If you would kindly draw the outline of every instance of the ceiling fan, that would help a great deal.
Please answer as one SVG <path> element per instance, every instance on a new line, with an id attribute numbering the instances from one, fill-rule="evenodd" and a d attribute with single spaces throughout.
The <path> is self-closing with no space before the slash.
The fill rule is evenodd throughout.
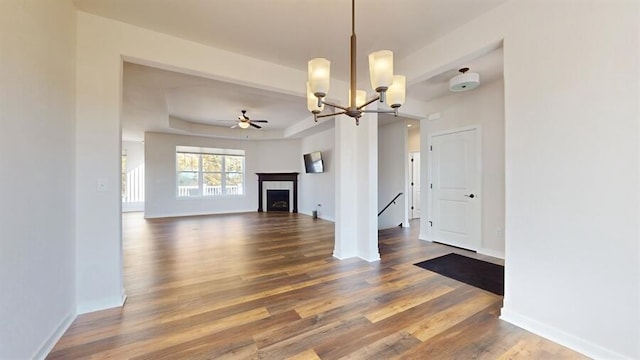
<path id="1" fill-rule="evenodd" d="M 231 126 L 231 128 L 235 128 L 239 127 L 245 129 L 250 127 L 250 126 L 261 130 L 262 126 L 255 124 L 257 123 L 268 123 L 268 120 L 253 120 L 249 118 L 246 114 L 247 110 L 241 110 L 242 115 L 238 116 L 238 121 L 235 125 Z"/>

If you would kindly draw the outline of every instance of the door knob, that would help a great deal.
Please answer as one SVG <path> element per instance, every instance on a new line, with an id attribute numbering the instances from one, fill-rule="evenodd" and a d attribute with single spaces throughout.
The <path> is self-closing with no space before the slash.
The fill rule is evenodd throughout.
<path id="1" fill-rule="evenodd" d="M 472 194 L 466 195 L 464 195 L 465 197 L 474 198 L 475 196 L 473 193 Z"/>

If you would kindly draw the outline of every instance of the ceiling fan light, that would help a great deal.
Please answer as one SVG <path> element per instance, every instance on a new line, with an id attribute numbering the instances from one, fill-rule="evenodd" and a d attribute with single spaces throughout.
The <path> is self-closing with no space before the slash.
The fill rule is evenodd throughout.
<path id="1" fill-rule="evenodd" d="M 366 98 L 367 96 L 366 91 L 362 90 L 356 90 L 356 107 L 360 107 L 361 106 L 365 103 L 367 99 Z M 349 99 L 351 99 L 351 92 L 349 89 Z"/>
<path id="2" fill-rule="evenodd" d="M 324 58 L 316 58 L 308 61 L 308 79 L 310 87 L 311 93 L 318 97 L 325 97 L 329 90 L 330 80 L 330 61 Z"/>
<path id="3" fill-rule="evenodd" d="M 399 75 L 393 76 L 393 81 L 386 94 L 388 104 L 392 107 L 398 107 L 404 104 L 406 97 L 406 80 L 405 76 Z"/>
<path id="4" fill-rule="evenodd" d="M 310 88 L 310 83 L 308 82 L 306 83 L 307 89 L 307 105 L 308 111 L 309 111 L 313 113 L 319 113 L 323 111 L 324 109 L 324 103 L 321 103 L 319 107 L 318 104 L 318 100 Z"/>
<path id="5" fill-rule="evenodd" d="M 238 126 L 241 128 L 245 129 L 249 128 L 250 125 L 249 122 L 242 121 L 238 123 Z"/>
<path id="6" fill-rule="evenodd" d="M 392 84 L 393 78 L 393 53 L 389 50 L 381 50 L 369 54 L 369 61 L 370 77 L 372 88 L 377 92 L 385 91 Z"/>

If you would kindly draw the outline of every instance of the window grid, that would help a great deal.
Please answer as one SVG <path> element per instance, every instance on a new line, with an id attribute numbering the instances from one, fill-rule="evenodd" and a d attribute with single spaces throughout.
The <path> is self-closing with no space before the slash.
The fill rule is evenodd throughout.
<path id="1" fill-rule="evenodd" d="M 204 153 L 198 153 L 177 151 L 176 161 L 177 173 L 177 197 L 205 197 L 228 196 L 236 196 L 244 194 L 244 156 L 236 155 L 227 155 Z M 185 155 L 193 155 L 197 156 L 197 167 L 185 170 L 180 170 L 180 158 L 186 159 Z M 205 167 L 211 167 L 211 164 L 204 165 L 204 157 L 210 157 L 209 161 L 218 157 L 220 162 L 218 171 L 205 170 Z M 233 162 L 236 166 L 235 171 L 226 171 L 228 158 L 234 158 Z M 190 178 L 192 180 L 189 185 L 185 185 L 184 181 Z M 236 181 L 228 181 L 233 178 Z M 215 160 L 210 162 L 214 164 Z"/>

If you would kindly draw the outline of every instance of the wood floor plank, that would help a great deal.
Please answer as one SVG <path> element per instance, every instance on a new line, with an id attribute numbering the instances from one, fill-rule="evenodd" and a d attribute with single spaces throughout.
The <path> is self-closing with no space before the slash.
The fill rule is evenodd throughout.
<path id="1" fill-rule="evenodd" d="M 257 358 L 258 351 L 256 342 L 252 338 L 252 329 L 258 328 L 267 331 L 271 331 L 282 328 L 283 326 L 299 319 L 299 316 L 293 311 L 279 314 L 258 321 L 237 326 L 229 330 L 220 333 L 216 333 L 205 336 L 198 337 L 188 341 L 159 349 L 154 351 L 148 351 L 145 355 L 137 357 L 138 360 L 173 359 L 185 359 L 200 358 L 215 359 L 237 355 L 237 358 Z M 245 357 L 239 357 L 241 352 Z"/>
<path id="2" fill-rule="evenodd" d="M 320 359 L 313 349 L 309 349 L 301 353 L 288 358 L 285 360 L 318 360 Z"/>
<path id="3" fill-rule="evenodd" d="M 443 286 L 430 291 L 428 295 L 419 296 L 411 295 L 400 297 L 387 304 L 383 307 L 365 315 L 367 319 L 373 323 L 375 323 L 381 320 L 388 318 L 404 311 L 415 307 L 442 295 L 454 290 L 454 288 Z"/>
<path id="4" fill-rule="evenodd" d="M 419 319 L 427 319 L 434 316 L 448 307 L 469 297 L 473 293 L 467 288 L 461 288 L 446 293 L 420 305 L 406 310 L 391 317 L 386 318 L 370 325 L 366 327 L 366 332 L 357 333 L 347 342 L 340 338 L 334 338 L 332 342 L 326 341 L 317 344 L 313 347 L 319 355 L 324 359 L 339 359 L 352 353 L 356 353 L 373 343 L 377 342 L 395 333 L 405 333 L 408 325 Z M 375 301 L 379 306 L 379 300 Z M 380 308 L 375 306 L 371 308 Z"/>
<path id="5" fill-rule="evenodd" d="M 419 340 L 407 333 L 401 332 L 395 332 L 390 335 L 369 344 L 341 358 L 344 359 L 390 359 L 398 356 L 408 350 L 419 344 Z"/>
<path id="6" fill-rule="evenodd" d="M 583 359 L 581 355 L 498 319 L 501 297 L 417 267 L 412 264 L 452 252 L 460 253 L 477 258 L 482 256 L 418 240 L 419 223 L 414 222 L 411 227 L 382 230 L 379 234 L 380 261 L 369 263 L 361 259 L 339 260 L 333 257 L 334 223 L 300 214 L 280 213 L 252 213 L 145 220 L 138 212 L 123 215 L 123 273 L 128 299 L 124 307 L 79 316 L 49 354 L 48 359 L 324 359 L 513 359 L 524 358 Z"/>
<path id="7" fill-rule="evenodd" d="M 446 309 L 429 318 L 417 322 L 408 327 L 407 331 L 415 337 L 423 342 L 434 336 L 439 334 L 453 326 L 467 319 L 470 314 L 474 314 L 494 304 L 495 304 L 495 297 L 481 294 L 465 300 Z"/>

